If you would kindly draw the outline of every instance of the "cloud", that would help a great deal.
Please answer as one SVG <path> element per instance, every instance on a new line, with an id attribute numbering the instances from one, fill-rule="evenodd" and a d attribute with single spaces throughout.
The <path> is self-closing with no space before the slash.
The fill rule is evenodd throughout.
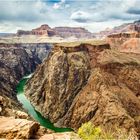
<path id="1" fill-rule="evenodd" d="M 140 13 L 140 9 L 131 8 L 131 10 L 130 8 L 127 12 L 130 14 L 135 14 L 139 15 Z"/>
<path id="2" fill-rule="evenodd" d="M 5 1 L 0 1 L 0 20 L 1 22 L 6 21 L 10 21 L 15 22 L 13 21 L 19 22 L 17 21 L 21 22 L 23 21 L 32 22 L 39 21 L 43 20 L 46 16 L 47 10 L 48 12 L 47 8 L 48 9 L 46 4 L 39 0 L 35 1 Z"/>
<path id="3" fill-rule="evenodd" d="M 75 21 L 80 23 L 81 22 L 100 22 L 116 20 L 122 20 L 126 21 L 131 20 L 135 20 L 140 18 L 140 13 L 139 15 L 140 10 L 139 5 L 140 5 L 140 1 L 134 0 L 133 1 L 131 0 L 111 0 L 104 1 L 102 0 L 97 0 L 99 1 L 90 2 L 87 4 L 83 2 L 83 5 L 82 5 L 76 8 L 80 10 L 75 11 L 72 13 L 70 18 Z M 137 10 L 136 8 L 137 6 Z M 134 9 L 131 9 L 132 8 Z"/>
<path id="4" fill-rule="evenodd" d="M 63 5 L 64 7 L 65 1 L 66 0 L 61 0 L 60 2 L 54 3 L 53 8 L 56 9 L 60 9 Z"/>
<path id="5" fill-rule="evenodd" d="M 79 27 L 77 26 L 85 27 L 93 31 L 101 30 L 105 27 L 109 26 L 110 27 L 124 23 L 129 22 L 140 19 L 140 10 L 139 6 L 140 4 L 140 0 L 83 0 L 81 3 L 81 0 L 75 0 L 77 1 L 71 0 L 23 0 L 1 0 L 0 3 L 0 32 L 16 32 L 17 29 L 23 29 L 28 30 L 39 26 L 42 24 L 47 24 L 51 26 L 51 27 L 58 26 L 74 26 Z"/>
<path id="6" fill-rule="evenodd" d="M 84 22 L 82 23 L 87 22 L 89 21 L 91 16 L 90 15 L 89 13 L 82 11 L 77 11 L 71 14 L 73 15 L 70 16 L 70 20 L 71 19 L 78 22 Z"/>
<path id="7" fill-rule="evenodd" d="M 127 11 L 127 13 L 132 14 L 140 15 L 140 1 L 135 1 L 135 2 Z"/>

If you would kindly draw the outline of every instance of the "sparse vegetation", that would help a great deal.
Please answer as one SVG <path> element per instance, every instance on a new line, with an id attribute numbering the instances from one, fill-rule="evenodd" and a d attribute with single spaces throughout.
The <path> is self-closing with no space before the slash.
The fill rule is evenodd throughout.
<path id="1" fill-rule="evenodd" d="M 99 127 L 95 127 L 91 122 L 88 122 L 84 124 L 78 129 L 78 134 L 81 139 L 83 140 L 87 140 L 102 139 L 115 139 L 113 140 L 121 139 L 125 140 L 126 139 L 128 140 L 130 136 L 120 129 L 119 128 L 115 128 L 115 130 L 113 130 L 113 133 L 111 129 L 108 129 L 106 132 Z"/>
<path id="2" fill-rule="evenodd" d="M 84 124 L 79 128 L 78 133 L 78 134 L 82 139 L 83 140 L 88 140 L 99 139 L 101 135 L 101 128 L 99 127 L 94 127 L 91 122 L 88 122 Z"/>

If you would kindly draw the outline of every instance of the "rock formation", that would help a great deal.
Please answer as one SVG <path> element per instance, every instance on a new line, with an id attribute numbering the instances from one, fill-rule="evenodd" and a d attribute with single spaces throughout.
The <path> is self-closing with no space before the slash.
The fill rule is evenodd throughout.
<path id="1" fill-rule="evenodd" d="M 37 65 L 42 62 L 45 57 L 47 57 L 49 50 L 50 52 L 51 46 L 52 45 L 46 44 L 27 44 L 23 43 L 25 44 L 0 44 L 0 87 L 1 107 L 0 111 L 1 109 L 0 115 L 3 116 L 12 116 L 16 117 L 17 110 L 22 110 L 21 107 L 17 101 L 16 94 L 16 86 L 21 78 L 25 75 L 30 73 L 34 71 Z M 16 110 L 15 111 L 15 112 L 12 111 Z"/>
<path id="2" fill-rule="evenodd" d="M 39 28 L 33 29 L 30 31 L 18 30 L 17 33 L 18 36 L 25 35 L 43 35 L 50 36 L 54 36 L 55 34 L 54 30 L 50 28 L 47 24 L 43 24 L 45 25 L 41 25 Z"/>
<path id="3" fill-rule="evenodd" d="M 30 89 L 26 92 L 27 97 L 29 97 L 31 102 L 36 109 L 37 110 L 42 113 L 45 117 L 49 118 L 50 120 L 54 122 L 63 116 L 69 108 L 77 94 L 86 83 L 88 79 L 90 72 L 89 59 L 88 57 L 86 47 L 85 49 L 84 46 L 80 48 L 78 47 L 68 47 L 70 48 L 60 47 L 59 49 L 57 46 L 49 56 L 47 60 L 37 68 L 37 75 L 34 75 L 28 83 L 26 89 Z M 55 110 L 54 112 L 50 112 L 50 110 Z M 40 81 L 39 85 L 38 86 L 38 81 Z M 29 83 L 33 81 L 35 83 Z M 56 104 L 55 106 L 53 105 Z"/>
<path id="4" fill-rule="evenodd" d="M 28 54 L 31 59 L 35 62 L 37 63 L 35 64 L 41 63 L 45 57 L 46 58 L 48 55 L 48 54 L 53 46 L 53 44 L 47 43 L 21 43 L 17 45 L 19 46 L 17 47 L 21 48 L 25 49 L 25 50 Z"/>
<path id="5" fill-rule="evenodd" d="M 119 50 L 120 52 L 135 53 L 140 54 L 140 33 L 138 32 L 132 32 L 130 33 L 121 33 L 109 35 L 106 39 L 109 44 L 110 44 L 112 48 Z"/>
<path id="6" fill-rule="evenodd" d="M 140 55 L 121 53 L 117 51 L 111 49 L 108 44 L 95 45 L 94 44 L 82 44 L 70 46 L 60 44 L 55 47 L 52 52 L 46 60 L 38 67 L 33 76 L 27 83 L 25 89 L 26 95 L 36 109 L 45 117 L 50 119 L 54 123 L 58 126 L 65 127 L 70 127 L 76 129 L 82 125 L 80 124 L 90 121 L 95 125 L 99 125 L 104 128 L 108 127 L 113 128 L 113 126 L 123 128 L 128 131 L 134 130 L 136 132 L 140 135 L 140 122 L 139 118 L 140 114 L 140 89 L 139 91 L 140 83 Z"/>
<path id="7" fill-rule="evenodd" d="M 58 36 L 65 38 L 71 37 L 80 38 L 94 38 L 94 35 L 90 32 L 84 28 L 78 27 L 55 27 L 54 30 L 56 33 L 56 35 L 60 35 Z"/>
<path id="8" fill-rule="evenodd" d="M 114 27 L 113 29 L 108 29 L 107 27 L 107 29 L 96 34 L 96 36 L 103 37 L 105 37 L 109 35 L 122 33 L 126 33 L 127 35 L 127 33 L 140 32 L 140 20 L 136 21 L 132 22 L 134 23 L 126 23 L 119 26 Z"/>
<path id="9" fill-rule="evenodd" d="M 0 138 L 3 139 L 37 139 L 41 137 L 45 134 L 47 134 L 52 133 L 52 132 L 42 127 L 36 122 L 34 122 L 30 120 L 31 121 L 24 119 L 16 119 L 9 117 L 0 117 Z"/>
<path id="10" fill-rule="evenodd" d="M 30 30 L 32 31 L 18 30 L 16 34 L 17 36 L 28 35 L 38 35 L 36 36 L 40 35 L 40 36 L 44 35 L 49 37 L 56 36 L 64 38 L 74 37 L 77 38 L 94 38 L 94 35 L 90 32 L 84 28 L 78 27 L 59 27 L 51 28 L 46 24 L 42 25 L 38 28 Z"/>
<path id="11" fill-rule="evenodd" d="M 20 44 L 5 44 L 1 43 L 0 46 L 0 99 L 0 138 L 5 139 L 15 139 L 13 138 L 20 139 L 39 138 L 44 135 L 44 134 L 49 133 L 47 129 L 43 128 L 37 123 L 33 121 L 31 121 L 31 117 L 26 113 L 21 104 L 17 101 L 16 94 L 16 86 L 21 78 L 27 74 L 28 74 L 34 71 L 37 65 L 41 63 L 45 57 L 47 57 L 48 53 L 53 45 L 45 43 L 44 44 L 38 43 L 40 44 L 26 44 L 28 43 Z"/>

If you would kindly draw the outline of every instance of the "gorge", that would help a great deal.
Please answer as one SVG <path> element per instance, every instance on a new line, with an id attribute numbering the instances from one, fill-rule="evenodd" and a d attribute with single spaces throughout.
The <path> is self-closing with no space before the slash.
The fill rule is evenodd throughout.
<path id="1" fill-rule="evenodd" d="M 114 134 L 116 128 L 138 138 L 140 137 L 140 86 L 140 47 L 139 32 L 123 32 L 109 35 L 104 39 L 73 40 L 69 41 L 65 39 L 57 42 L 54 38 L 54 43 L 42 43 L 38 42 L 28 43 L 19 43 L 22 39 L 18 42 L 8 43 L 7 38 L 6 42 L 0 43 L 0 112 L 0 138 L 21 138 L 26 139 L 35 138 L 40 139 L 45 134 L 48 139 L 48 135 L 53 135 L 57 136 L 60 132 L 64 132 L 59 135 L 72 134 L 66 131 L 73 131 L 74 135 L 84 123 L 91 122 L 95 127 L 99 127 L 104 131 L 113 131 Z M 42 33 L 38 27 L 35 31 L 36 32 Z M 13 127 L 16 129 L 9 129 Z M 8 124 L 11 127 L 7 127 Z"/>
<path id="2" fill-rule="evenodd" d="M 56 132 L 63 132 L 72 131 L 72 129 L 68 128 L 59 128 L 54 126 L 49 120 L 44 118 L 39 112 L 37 112 L 31 104 L 30 101 L 29 102 L 24 94 L 24 87 L 28 79 L 31 78 L 32 74 L 29 75 L 24 77 L 23 76 L 22 80 L 20 80 L 19 84 L 17 86 L 17 97 L 18 101 L 22 104 L 24 109 L 27 110 L 28 114 L 33 117 L 33 119 L 39 122 L 41 126 L 43 126 L 47 128 Z"/>
<path id="3" fill-rule="evenodd" d="M 135 54 L 128 54 L 117 51 L 111 49 L 110 45 L 106 43 L 94 42 L 87 43 L 65 43 L 57 44 L 53 49 L 46 60 L 38 67 L 33 75 L 27 82 L 25 89 L 25 94 L 37 111 L 39 111 L 45 118 L 49 118 L 56 126 L 63 127 L 69 127 L 76 130 L 85 122 L 90 121 L 95 125 L 99 125 L 105 129 L 109 126 L 113 129 L 113 127 L 118 127 L 125 130 L 130 132 L 134 131 L 135 133 L 139 134 L 139 117 L 140 113 L 139 90 L 140 84 L 139 80 L 140 70 L 140 56 Z"/>

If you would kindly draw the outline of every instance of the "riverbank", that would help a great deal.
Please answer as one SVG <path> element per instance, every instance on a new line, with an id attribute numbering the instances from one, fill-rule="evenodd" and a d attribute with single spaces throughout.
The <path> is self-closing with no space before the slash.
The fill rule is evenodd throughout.
<path id="1" fill-rule="evenodd" d="M 40 125 L 45 127 L 46 128 L 47 128 L 56 132 L 65 132 L 74 131 L 70 128 L 62 128 L 56 127 L 53 125 L 54 124 L 50 122 L 49 119 L 44 118 L 40 113 L 36 111 L 24 94 L 24 87 L 27 81 L 32 75 L 31 74 L 27 76 L 25 76 L 22 78 L 17 86 L 17 97 L 18 101 L 22 104 L 24 109 L 27 110 L 28 114 L 33 117 L 33 119 L 37 121 L 39 124 L 40 122 Z"/>

